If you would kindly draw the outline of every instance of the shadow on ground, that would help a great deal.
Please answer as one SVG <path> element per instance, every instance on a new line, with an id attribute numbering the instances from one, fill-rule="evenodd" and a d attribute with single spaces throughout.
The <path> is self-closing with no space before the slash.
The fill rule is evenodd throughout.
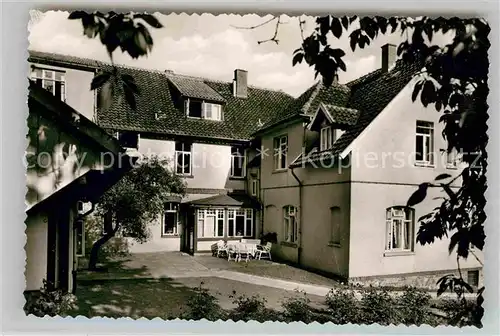
<path id="1" fill-rule="evenodd" d="M 82 315 L 90 318 L 96 316 L 117 318 L 122 317 L 129 317 L 134 319 L 145 317 L 149 319 L 157 317 L 165 319 L 177 318 L 185 311 L 187 300 L 196 293 L 193 289 L 170 279 L 124 279 L 120 280 L 96 280 L 79 283 L 76 293 L 78 300 L 78 308 L 68 313 L 72 316 Z"/>

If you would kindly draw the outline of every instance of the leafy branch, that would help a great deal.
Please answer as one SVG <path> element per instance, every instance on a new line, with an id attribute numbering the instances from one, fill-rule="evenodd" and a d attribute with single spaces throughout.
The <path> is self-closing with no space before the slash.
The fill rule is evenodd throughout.
<path id="1" fill-rule="evenodd" d="M 101 109 L 106 109 L 111 105 L 114 95 L 120 91 L 124 93 L 127 102 L 134 111 L 136 108 L 136 97 L 139 93 L 137 86 L 132 76 L 125 74 L 120 74 L 118 68 L 114 65 L 113 54 L 118 48 L 127 53 L 134 59 L 147 55 L 152 51 L 153 45 L 153 39 L 148 27 L 158 29 L 164 26 L 152 15 L 144 13 L 118 13 L 111 11 L 105 14 L 98 11 L 92 13 L 88 13 L 83 11 L 74 11 L 67 17 L 71 20 L 80 20 L 83 28 L 83 34 L 91 39 L 99 37 L 101 43 L 105 46 L 112 65 L 110 70 L 103 70 L 96 75 L 91 84 L 91 90 L 100 90 L 99 99 Z"/>

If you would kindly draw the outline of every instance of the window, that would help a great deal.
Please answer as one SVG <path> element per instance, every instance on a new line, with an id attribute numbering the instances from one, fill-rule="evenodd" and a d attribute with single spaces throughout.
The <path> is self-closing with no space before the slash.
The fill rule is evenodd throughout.
<path id="1" fill-rule="evenodd" d="M 284 231 L 285 241 L 290 243 L 294 243 L 297 241 L 298 233 L 298 229 L 296 217 L 296 208 L 293 206 L 285 206 L 284 209 Z"/>
<path id="2" fill-rule="evenodd" d="M 198 238 L 203 238 L 224 237 L 224 209 L 198 209 Z"/>
<path id="3" fill-rule="evenodd" d="M 428 165 L 432 165 L 434 162 L 433 158 L 434 152 L 433 148 L 434 146 L 433 140 L 434 130 L 433 123 L 431 122 L 417 121 L 416 130 L 416 156 L 415 158 L 417 163 Z"/>
<path id="4" fill-rule="evenodd" d="M 176 159 L 175 163 L 176 167 L 176 173 L 184 175 L 191 175 L 191 160 L 192 156 L 191 153 L 191 149 L 192 145 L 188 143 L 176 142 L 175 147 L 175 153 Z"/>
<path id="5" fill-rule="evenodd" d="M 165 203 L 164 209 L 162 235 L 178 235 L 178 205 L 180 204 L 173 202 Z"/>
<path id="6" fill-rule="evenodd" d="M 474 270 L 472 271 L 468 271 L 467 274 L 467 282 L 470 286 L 475 287 L 477 288 L 479 285 L 479 270 Z"/>
<path id="7" fill-rule="evenodd" d="M 244 150 L 240 148 L 234 147 L 231 150 L 231 177 L 236 177 L 241 178 L 245 176 L 245 157 Z"/>
<path id="8" fill-rule="evenodd" d="M 189 98 L 185 100 L 185 109 L 187 116 L 194 118 L 201 118 L 213 120 L 222 120 L 222 105 L 218 104 L 206 102 L 199 100 Z"/>
<path id="9" fill-rule="evenodd" d="M 413 251 L 414 223 L 414 210 L 410 208 L 400 207 L 393 207 L 386 210 L 386 222 L 387 236 L 386 251 Z"/>
<path id="10" fill-rule="evenodd" d="M 228 209 L 228 237 L 249 237 L 253 236 L 253 209 Z"/>
<path id="11" fill-rule="evenodd" d="M 74 222 L 74 247 L 76 256 L 84 256 L 85 254 L 85 240 L 84 225 L 84 221 L 80 219 Z"/>
<path id="12" fill-rule="evenodd" d="M 31 78 L 39 85 L 63 101 L 66 101 L 65 76 L 65 72 L 61 71 L 43 69 L 39 68 L 33 68 L 32 71 Z"/>
<path id="13" fill-rule="evenodd" d="M 329 126 L 321 129 L 320 136 L 320 151 L 323 151 L 331 148 L 333 144 L 333 130 L 331 126 Z"/>
<path id="14" fill-rule="evenodd" d="M 333 207 L 330 209 L 331 215 L 331 235 L 330 242 L 333 244 L 340 244 L 341 227 L 340 208 L 338 207 Z"/>
<path id="15" fill-rule="evenodd" d="M 258 180 L 254 178 L 252 178 L 251 181 L 251 188 L 250 186 L 251 192 L 251 196 L 257 196 L 259 192 L 258 189 Z"/>
<path id="16" fill-rule="evenodd" d="M 274 166 L 276 170 L 282 169 L 286 169 L 287 167 L 287 159 L 288 143 L 288 139 L 286 135 L 284 136 L 278 137 L 274 139 Z"/>
<path id="17" fill-rule="evenodd" d="M 222 120 L 221 109 L 221 105 L 217 104 L 209 103 L 204 103 L 204 118 L 212 120 Z"/>

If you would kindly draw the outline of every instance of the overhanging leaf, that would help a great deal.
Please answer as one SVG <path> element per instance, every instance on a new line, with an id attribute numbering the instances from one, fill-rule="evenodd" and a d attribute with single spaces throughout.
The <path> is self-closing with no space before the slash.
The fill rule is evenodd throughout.
<path id="1" fill-rule="evenodd" d="M 98 74 L 94 77 L 91 83 L 91 90 L 95 90 L 95 89 L 99 88 L 110 79 L 111 75 L 111 73 L 106 71 Z"/>
<path id="2" fill-rule="evenodd" d="M 435 181 L 436 181 L 452 177 L 453 176 L 447 173 L 441 173 L 443 174 L 439 174 L 435 179 Z"/>
<path id="3" fill-rule="evenodd" d="M 302 61 L 304 57 L 304 54 L 302 53 L 297 53 L 293 58 L 292 62 L 292 66 L 295 66 L 296 64 L 300 64 Z"/>
<path id="4" fill-rule="evenodd" d="M 424 200 L 427 194 L 427 190 L 429 186 L 429 183 L 421 183 L 418 188 L 410 197 L 407 202 L 407 206 L 410 207 L 420 203 Z"/>
<path id="5" fill-rule="evenodd" d="M 342 34 L 342 25 L 339 19 L 335 17 L 332 18 L 331 27 L 330 26 L 332 33 L 336 38 L 340 38 Z"/>
<path id="6" fill-rule="evenodd" d="M 148 14 L 138 14 L 134 15 L 134 18 L 138 18 L 142 19 L 146 22 L 151 26 L 155 28 L 162 28 L 163 26 L 159 21 L 157 18 L 152 15 Z"/>

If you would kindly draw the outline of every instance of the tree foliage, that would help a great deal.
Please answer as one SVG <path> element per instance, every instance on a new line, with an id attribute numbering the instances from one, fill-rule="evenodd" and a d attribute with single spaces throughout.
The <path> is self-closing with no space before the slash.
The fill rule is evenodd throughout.
<path id="1" fill-rule="evenodd" d="M 404 17 L 336 17 L 328 15 L 316 18 L 316 27 L 311 35 L 303 39 L 301 47 L 294 51 L 292 65 L 304 62 L 315 69 L 316 76 L 321 75 L 325 85 L 331 85 L 338 70 L 347 71 L 343 58 L 346 54 L 344 50 L 333 47 L 335 40 L 348 33 L 350 47 L 353 52 L 368 46 L 379 36 L 399 32 L 404 40 L 397 47 L 397 53 L 402 62 L 422 64 L 422 71 L 416 74 L 412 97 L 413 102 L 419 100 L 424 107 L 433 105 L 437 111 L 442 113 L 440 120 L 444 125 L 443 136 L 448 144 L 447 152 L 457 151 L 466 167 L 457 176 L 441 175 L 436 177 L 435 181 L 422 183 L 408 201 L 408 207 L 424 201 L 429 187 L 441 187 L 447 195 L 440 206 L 427 215 L 421 217 L 417 240 L 422 245 L 429 244 L 452 233 L 448 252 L 457 254 L 457 264 L 461 258 L 467 258 L 472 248 L 483 249 L 485 240 L 484 225 L 486 217 L 484 210 L 485 202 L 487 159 L 486 147 L 488 140 L 487 132 L 488 106 L 486 101 L 489 90 L 487 85 L 489 64 L 487 51 L 490 46 L 488 38 L 490 28 L 484 19 L 437 18 L 421 17 L 415 19 Z M 469 290 L 461 275 L 452 282 L 439 282 L 440 287 L 453 282 L 453 287 L 460 286 Z M 452 36 L 444 45 L 432 44 L 437 34 Z M 458 191 L 453 191 L 450 185 L 461 177 L 461 185 Z"/>
<path id="2" fill-rule="evenodd" d="M 96 207 L 96 214 L 104 218 L 104 235 L 94 243 L 90 254 L 89 269 L 95 269 L 99 248 L 113 237 L 120 230 L 123 236 L 129 237 L 139 242 L 146 242 L 149 238 L 148 223 L 158 219 L 163 210 L 168 196 L 173 195 L 184 195 L 186 186 L 184 181 L 168 167 L 168 161 L 157 156 L 152 155 L 142 157 L 139 163 L 116 184 L 101 196 Z"/>
<path id="3" fill-rule="evenodd" d="M 111 11 L 105 14 L 98 11 L 92 13 L 88 13 L 83 11 L 75 11 L 70 14 L 68 18 L 72 20 L 80 20 L 83 28 L 83 34 L 91 39 L 99 37 L 100 41 L 106 48 L 112 64 L 111 70 L 107 70 L 103 69 L 96 75 L 91 84 L 91 90 L 95 90 L 100 89 L 99 100 L 99 106 L 104 109 L 108 108 L 111 105 L 114 94 L 118 93 L 123 93 L 129 106 L 134 110 L 136 109 L 136 96 L 140 93 L 132 76 L 125 74 L 121 74 L 119 70 L 113 63 L 113 53 L 119 48 L 122 52 L 127 53 L 134 59 L 147 55 L 152 51 L 153 45 L 153 39 L 149 30 L 148 26 L 157 29 L 164 27 L 157 18 L 152 15 L 144 13 L 118 13 Z"/>

